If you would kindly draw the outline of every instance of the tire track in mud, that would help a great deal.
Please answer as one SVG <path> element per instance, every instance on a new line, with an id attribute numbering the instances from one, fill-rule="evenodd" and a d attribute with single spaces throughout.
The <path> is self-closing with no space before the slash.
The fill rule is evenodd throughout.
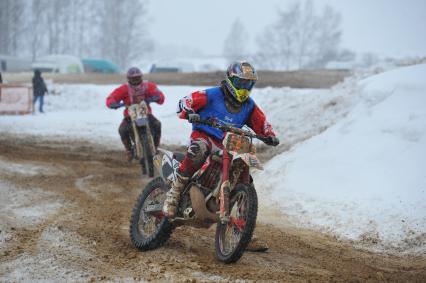
<path id="1" fill-rule="evenodd" d="M 246 253 L 238 263 L 226 266 L 214 258 L 214 229 L 205 230 L 188 227 L 178 227 L 166 245 L 160 249 L 141 253 L 132 246 L 128 233 L 129 221 L 134 202 L 142 188 L 150 179 L 140 177 L 139 165 L 123 162 L 121 153 L 74 140 L 60 144 L 34 138 L 16 139 L 0 137 L 0 158 L 5 161 L 24 164 L 36 162 L 51 168 L 61 168 L 60 173 L 49 175 L 42 174 L 30 175 L 13 174 L 0 168 L 0 178 L 21 189 L 28 190 L 35 188 L 56 196 L 62 204 L 61 208 L 36 225 L 29 227 L 4 227 L 13 237 L 5 246 L 1 246 L 0 281 L 12 280 L 14 264 L 24 256 L 32 258 L 33 270 L 27 273 L 31 280 L 39 267 L 37 260 L 52 260 L 51 265 L 57 268 L 52 270 L 44 266 L 35 279 L 56 280 L 62 279 L 91 281 L 110 280 L 184 281 L 235 281 L 239 279 L 251 281 L 315 282 L 426 282 L 426 257 L 400 257 L 357 250 L 348 243 L 338 241 L 332 237 L 305 230 L 292 228 L 282 229 L 269 225 L 257 223 L 256 234 L 270 243 L 270 251 L 262 254 Z"/>

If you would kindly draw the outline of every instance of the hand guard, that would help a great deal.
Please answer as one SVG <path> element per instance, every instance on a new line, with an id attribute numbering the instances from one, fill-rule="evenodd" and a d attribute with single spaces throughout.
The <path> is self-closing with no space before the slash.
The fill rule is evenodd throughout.
<path id="1" fill-rule="evenodd" d="M 180 99 L 178 105 L 178 107 L 176 113 L 180 113 L 183 111 L 187 112 L 188 113 L 192 113 L 194 112 L 191 106 L 192 106 L 192 98 L 190 97 L 183 97 L 185 98 Z"/>
<path id="2" fill-rule="evenodd" d="M 201 119 L 200 115 L 196 113 L 191 113 L 193 114 L 188 114 L 188 121 L 191 123 L 196 123 L 200 121 Z"/>
<path id="3" fill-rule="evenodd" d="M 279 143 L 279 139 L 277 137 L 273 136 L 269 136 L 267 137 L 262 141 L 266 144 L 272 146 L 277 146 Z"/>
<path id="4" fill-rule="evenodd" d="M 120 103 L 111 103 L 109 106 L 110 109 L 117 109 L 121 107 L 123 105 Z"/>
<path id="5" fill-rule="evenodd" d="M 160 100 L 160 96 L 156 95 L 157 96 L 152 96 L 145 99 L 146 103 L 151 103 L 156 102 Z"/>

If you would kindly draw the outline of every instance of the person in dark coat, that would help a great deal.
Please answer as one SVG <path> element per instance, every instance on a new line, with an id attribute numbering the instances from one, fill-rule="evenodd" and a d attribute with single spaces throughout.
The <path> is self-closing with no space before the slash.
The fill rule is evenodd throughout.
<path id="1" fill-rule="evenodd" d="M 3 82 L 2 75 L 0 71 L 0 84 L 4 83 Z M 1 87 L 0 89 L 0 102 L 1 100 Z"/>
<path id="2" fill-rule="evenodd" d="M 41 74 L 40 70 L 35 70 L 34 73 L 34 77 L 32 78 L 33 92 L 33 96 L 34 96 L 33 100 L 34 106 L 38 99 L 39 101 L 39 111 L 40 113 L 44 113 L 43 108 L 44 100 L 44 96 L 48 91 L 44 81 L 42 77 L 41 78 Z"/>

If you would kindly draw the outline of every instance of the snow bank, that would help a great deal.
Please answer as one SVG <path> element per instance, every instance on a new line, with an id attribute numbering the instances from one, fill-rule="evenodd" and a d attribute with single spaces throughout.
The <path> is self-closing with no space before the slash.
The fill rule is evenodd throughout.
<path id="1" fill-rule="evenodd" d="M 0 132 L 4 133 L 25 134 L 54 138 L 79 139 L 107 145 L 113 148 L 121 149 L 122 147 L 118 134 L 118 127 L 123 117 L 122 110 L 115 110 L 107 109 L 105 105 L 106 98 L 117 85 L 57 85 L 53 84 L 51 88 L 56 95 L 49 95 L 45 97 L 45 114 L 39 114 L 23 116 L 0 116 Z M 252 96 L 256 102 L 264 111 L 285 145 L 292 145 L 319 133 L 346 114 L 352 103 L 354 96 L 350 95 L 351 88 L 349 82 L 332 90 L 276 88 L 255 89 Z M 188 144 L 191 126 L 187 121 L 178 119 L 176 112 L 178 100 L 184 96 L 207 87 L 181 86 L 158 86 L 166 95 L 165 105 L 152 104 L 154 115 L 162 121 L 162 144 L 171 144 L 184 145 Z"/>
<path id="2" fill-rule="evenodd" d="M 45 114 L 36 113 L 35 115 L 17 116 L 0 116 L 0 131 L 4 133 L 24 133 L 38 136 L 73 139 L 79 139 L 107 145 L 121 149 L 121 144 L 118 133 L 118 127 L 123 117 L 122 110 L 112 110 L 107 108 L 105 104 L 106 98 L 114 89 L 116 85 L 65 85 L 53 85 L 53 91 L 59 95 L 49 95 L 45 97 Z M 167 97 L 165 105 L 153 105 L 154 114 L 163 122 L 163 143 L 185 144 L 190 132 L 190 127 L 176 119 L 176 112 L 177 99 L 195 90 L 195 87 L 169 87 L 164 86 L 160 87 L 165 93 Z"/>
<path id="3" fill-rule="evenodd" d="M 418 65 L 394 70 L 362 80 L 358 84 L 358 91 L 359 102 L 349 115 L 321 134 L 297 146 L 290 151 L 277 156 L 268 163 L 264 171 L 256 176 L 257 186 L 267 192 L 266 198 L 278 205 L 294 222 L 332 232 L 367 245 L 404 251 L 426 251 L 426 69 L 426 65 Z"/>

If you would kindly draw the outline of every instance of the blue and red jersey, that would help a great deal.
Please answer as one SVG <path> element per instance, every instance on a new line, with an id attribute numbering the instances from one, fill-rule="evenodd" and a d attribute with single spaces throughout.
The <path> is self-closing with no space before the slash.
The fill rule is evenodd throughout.
<path id="1" fill-rule="evenodd" d="M 256 134 L 264 136 L 275 136 L 271 125 L 268 123 L 264 114 L 251 98 L 247 99 L 243 104 L 240 111 L 237 113 L 232 113 L 227 110 L 223 91 L 221 87 L 216 87 L 201 91 L 193 92 L 190 96 L 185 97 L 180 100 L 178 112 L 181 119 L 186 119 L 188 112 L 197 113 L 199 114 L 201 119 L 214 118 L 226 124 L 231 124 L 235 127 L 241 128 L 246 125 L 253 129 Z M 205 125 L 193 124 L 193 131 L 198 131 L 203 132 L 220 141 L 224 138 L 224 133 L 219 129 Z"/>

